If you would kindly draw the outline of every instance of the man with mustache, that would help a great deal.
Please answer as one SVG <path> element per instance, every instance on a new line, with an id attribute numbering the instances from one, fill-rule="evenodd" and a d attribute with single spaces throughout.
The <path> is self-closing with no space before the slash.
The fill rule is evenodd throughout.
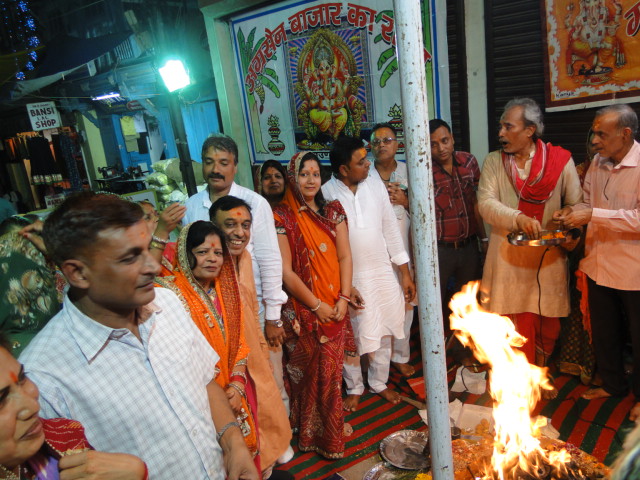
<path id="1" fill-rule="evenodd" d="M 451 312 L 448 306 L 452 294 L 447 287 L 453 280 L 453 292 L 458 292 L 466 283 L 481 278 L 481 251 L 485 253 L 488 243 L 483 222 L 478 209 L 476 193 L 480 176 L 480 169 L 475 156 L 470 153 L 455 150 L 455 141 L 449 124 L 441 119 L 432 119 L 429 123 L 433 178 L 441 297 L 445 330 L 449 330 L 449 317 Z M 474 363 L 470 349 L 463 349 L 456 337 L 452 336 L 448 343 L 451 345 L 449 351 L 457 362 L 467 365 Z"/>
<path id="2" fill-rule="evenodd" d="M 567 205 L 575 205 L 583 199 L 579 179 L 570 152 L 560 147 L 545 143 L 540 138 L 543 132 L 542 113 L 536 102 L 528 98 L 517 98 L 507 103 L 500 120 L 499 138 L 502 148 L 489 154 L 484 161 L 478 189 L 478 203 L 481 216 L 492 227 L 481 286 L 481 302 L 488 311 L 510 316 L 518 332 L 528 340 L 522 348 L 529 363 L 544 366 L 552 352 L 560 332 L 559 317 L 567 316 L 570 308 L 568 295 L 566 254 L 563 248 L 544 248 L 532 246 L 515 246 L 508 242 L 507 235 L 512 232 L 524 232 L 532 239 L 539 239 L 541 230 L 552 230 L 558 228 L 552 219 L 553 212 Z M 558 391 L 543 390 L 544 396 L 553 398 Z"/>
<path id="3" fill-rule="evenodd" d="M 603 382 L 601 387 L 592 387 L 581 395 L 587 400 L 626 395 L 629 389 L 624 369 L 623 350 L 630 337 L 633 350 L 633 371 L 631 375 L 631 387 L 636 402 L 630 413 L 630 420 L 637 422 L 640 418 L 640 144 L 634 139 L 638 131 L 638 116 L 629 105 L 620 104 L 605 107 L 597 111 L 592 126 L 592 147 L 597 153 L 586 175 L 584 185 L 584 202 L 554 213 L 554 217 L 569 229 L 589 224 L 586 235 L 585 254 L 578 269 L 586 275 L 592 333 L 597 369 Z"/>
<path id="4" fill-rule="evenodd" d="M 205 189 L 189 198 L 186 203 L 187 211 L 182 223 L 187 224 L 197 220 L 210 221 L 209 210 L 213 203 L 223 196 L 230 195 L 240 198 L 250 205 L 253 218 L 251 226 L 251 238 L 247 249 L 251 255 L 253 263 L 253 270 L 260 311 L 260 320 L 267 340 L 272 347 L 280 347 L 284 338 L 284 330 L 280 319 L 281 307 L 287 298 L 282 289 L 282 261 L 278 245 L 272 210 L 264 198 L 251 190 L 235 183 L 234 178 L 237 172 L 238 158 L 238 146 L 231 137 L 217 133 L 207 138 L 202 147 L 202 171 L 207 184 Z M 272 360 L 275 364 L 281 354 L 281 348 L 278 352 L 272 352 Z M 282 398 L 288 406 L 288 398 L 280 380 Z"/>
<path id="5" fill-rule="evenodd" d="M 127 453 L 138 456 L 147 464 L 150 477 L 156 479 L 259 479 L 255 467 L 225 393 L 214 378 L 219 357 L 199 331 L 174 293 L 154 286 L 154 279 L 161 267 L 150 253 L 151 236 L 140 206 L 111 195 L 86 192 L 68 198 L 44 222 L 43 236 L 48 253 L 64 274 L 70 287 L 61 310 L 34 339 L 20 357 L 27 374 L 39 385 L 41 413 L 44 418 L 60 417 L 78 420 L 85 426 L 90 445 L 102 451 Z"/>

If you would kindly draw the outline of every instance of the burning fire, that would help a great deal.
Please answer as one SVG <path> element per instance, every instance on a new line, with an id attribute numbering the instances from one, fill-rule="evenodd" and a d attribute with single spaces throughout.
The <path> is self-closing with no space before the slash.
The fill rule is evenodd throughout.
<path id="1" fill-rule="evenodd" d="M 555 474 L 551 478 L 565 477 L 571 458 L 567 451 L 548 452 L 539 445 L 540 426 L 531 420 L 531 412 L 540 398 L 540 388 L 552 389 L 546 369 L 529 364 L 524 353 L 514 348 L 521 346 L 528 340 L 518 333 L 510 319 L 484 310 L 478 304 L 476 298 L 479 282 L 470 282 L 454 295 L 450 303 L 451 315 L 451 327 L 463 345 L 471 347 L 477 359 L 491 366 L 490 392 L 494 401 L 493 416 L 496 430 L 491 466 L 494 472 L 484 472 L 485 479 L 498 478 L 502 480 L 524 475 L 533 478 L 543 478 L 549 475 L 549 467 Z"/>

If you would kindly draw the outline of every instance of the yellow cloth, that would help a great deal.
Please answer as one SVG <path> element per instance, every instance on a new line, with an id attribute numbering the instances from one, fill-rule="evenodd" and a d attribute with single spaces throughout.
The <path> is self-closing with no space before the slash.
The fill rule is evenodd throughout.
<path id="1" fill-rule="evenodd" d="M 121 129 L 124 136 L 133 136 L 137 135 L 134 122 L 134 117 L 130 116 L 124 116 L 120 118 Z"/>

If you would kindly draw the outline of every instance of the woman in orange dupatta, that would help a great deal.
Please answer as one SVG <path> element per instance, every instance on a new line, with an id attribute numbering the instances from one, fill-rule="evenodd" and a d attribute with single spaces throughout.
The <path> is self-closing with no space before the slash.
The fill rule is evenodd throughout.
<path id="1" fill-rule="evenodd" d="M 254 420 L 255 404 L 255 392 L 251 379 L 247 377 L 246 368 L 249 351 L 244 335 L 244 327 L 239 288 L 234 265 L 226 246 L 223 232 L 210 222 L 197 221 L 183 228 L 178 239 L 176 262 L 171 276 L 157 279 L 159 284 L 174 291 L 179 297 L 188 313 L 220 358 L 217 368 L 216 381 L 225 391 L 242 431 L 246 443 L 255 458 L 259 472 L 257 436 L 256 424 Z"/>
<path id="2" fill-rule="evenodd" d="M 345 212 L 338 201 L 325 203 L 321 190 L 320 166 L 318 158 L 313 153 L 299 153 L 292 158 L 287 171 L 287 187 L 282 203 L 273 208 L 279 243 L 283 259 L 283 282 L 290 299 L 282 308 L 286 336 L 284 358 L 290 401 L 290 418 L 292 427 L 298 431 L 300 450 L 316 452 L 330 459 L 341 458 L 344 453 L 344 437 L 351 427 L 344 424 L 341 388 L 343 363 L 346 353 L 355 358 L 356 349 L 347 309 L 351 294 L 352 263 Z"/>

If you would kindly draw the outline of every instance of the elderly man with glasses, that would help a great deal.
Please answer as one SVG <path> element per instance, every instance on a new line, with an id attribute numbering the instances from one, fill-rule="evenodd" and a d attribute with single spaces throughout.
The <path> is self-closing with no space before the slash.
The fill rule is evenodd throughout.
<path id="1" fill-rule="evenodd" d="M 406 163 L 397 161 L 395 156 L 399 147 L 395 130 L 389 123 L 378 123 L 372 128 L 370 144 L 372 153 L 374 157 L 374 168 L 370 170 L 370 176 L 380 178 L 385 185 L 398 223 L 405 250 L 411 252 L 409 236 L 410 228 L 407 170 Z M 416 372 L 409 362 L 410 351 L 409 344 L 411 327 L 414 315 L 414 305 L 406 303 L 405 308 L 404 331 L 405 335 L 403 339 L 393 338 L 391 363 L 403 376 L 410 377 Z M 394 263 L 394 272 L 400 281 L 401 275 L 398 268 Z"/>

